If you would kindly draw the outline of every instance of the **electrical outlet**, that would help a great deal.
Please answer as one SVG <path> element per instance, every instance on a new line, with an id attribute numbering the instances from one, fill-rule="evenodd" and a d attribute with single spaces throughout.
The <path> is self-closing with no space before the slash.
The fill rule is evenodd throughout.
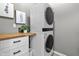
<path id="1" fill-rule="evenodd" d="M 16 28 L 16 24 L 13 24 L 13 27 Z"/>

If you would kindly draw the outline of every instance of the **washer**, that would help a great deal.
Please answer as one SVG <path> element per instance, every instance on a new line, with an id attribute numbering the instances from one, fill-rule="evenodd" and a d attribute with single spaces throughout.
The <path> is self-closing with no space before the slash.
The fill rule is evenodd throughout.
<path id="1" fill-rule="evenodd" d="M 54 51 L 53 49 L 54 47 L 54 38 L 53 31 L 48 31 L 50 32 L 44 32 L 44 54 L 45 56 L 49 56 L 53 55 Z"/>
<path id="2" fill-rule="evenodd" d="M 53 27 L 54 15 L 53 11 L 50 6 L 50 5 L 45 3 L 41 4 L 43 3 L 39 3 L 34 5 L 33 6 L 30 11 L 30 32 L 36 32 L 37 35 L 33 37 L 31 37 L 30 44 L 30 46 L 32 50 L 32 55 L 36 56 L 40 56 L 49 55 L 53 54 L 53 48 L 50 49 L 48 46 L 48 50 L 49 48 L 50 50 L 51 51 L 47 52 L 45 47 L 47 38 L 49 34 L 53 35 Z M 50 38 L 49 40 L 51 40 Z M 51 42 L 50 41 L 50 43 L 51 43 Z M 48 44 L 47 43 L 47 45 L 48 45 Z"/>
<path id="3" fill-rule="evenodd" d="M 44 32 L 40 33 L 42 34 L 38 33 L 37 34 L 37 35 L 33 37 L 31 37 L 32 39 L 31 38 L 31 43 L 32 55 L 35 56 L 49 56 L 53 55 L 54 51 L 53 53 L 54 45 L 54 38 L 53 31 L 48 31 Z"/>

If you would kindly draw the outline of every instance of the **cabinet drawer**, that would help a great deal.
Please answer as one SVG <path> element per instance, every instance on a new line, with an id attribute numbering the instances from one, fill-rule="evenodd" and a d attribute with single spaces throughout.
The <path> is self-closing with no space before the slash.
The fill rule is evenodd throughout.
<path id="1" fill-rule="evenodd" d="M 22 45 L 26 44 L 29 38 L 28 35 L 27 37 L 23 37 L 15 38 L 7 40 L 4 40 L 0 41 L 0 51 L 2 48 L 2 50 L 6 48 L 11 49 L 12 49 L 18 46 L 22 46 Z"/>
<path id="2" fill-rule="evenodd" d="M 18 47 L 14 49 L 9 50 L 8 48 L 8 50 L 0 51 L 0 56 L 17 56 L 21 55 L 25 52 L 29 52 L 29 50 L 28 46 L 23 45 L 23 46 Z"/>

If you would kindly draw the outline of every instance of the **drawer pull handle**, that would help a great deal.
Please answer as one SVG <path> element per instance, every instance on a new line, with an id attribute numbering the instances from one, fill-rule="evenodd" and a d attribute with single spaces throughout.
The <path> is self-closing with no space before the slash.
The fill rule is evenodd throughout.
<path id="1" fill-rule="evenodd" d="M 13 41 L 13 43 L 17 43 L 22 41 L 20 40 L 16 41 Z"/>
<path id="2" fill-rule="evenodd" d="M 18 51 L 13 53 L 14 55 L 20 53 L 21 51 L 22 50 L 18 50 Z"/>

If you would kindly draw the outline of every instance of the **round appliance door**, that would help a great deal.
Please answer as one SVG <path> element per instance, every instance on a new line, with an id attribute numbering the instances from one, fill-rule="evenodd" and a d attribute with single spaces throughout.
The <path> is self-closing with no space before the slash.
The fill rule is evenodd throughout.
<path id="1" fill-rule="evenodd" d="M 54 14 L 52 9 L 50 8 L 52 7 L 47 7 L 45 13 L 45 18 L 48 25 L 49 25 L 53 24 L 54 18 Z"/>
<path id="2" fill-rule="evenodd" d="M 45 43 L 45 49 L 47 53 L 50 53 L 53 48 L 54 42 L 54 40 L 53 35 L 48 35 L 48 36 Z"/>

